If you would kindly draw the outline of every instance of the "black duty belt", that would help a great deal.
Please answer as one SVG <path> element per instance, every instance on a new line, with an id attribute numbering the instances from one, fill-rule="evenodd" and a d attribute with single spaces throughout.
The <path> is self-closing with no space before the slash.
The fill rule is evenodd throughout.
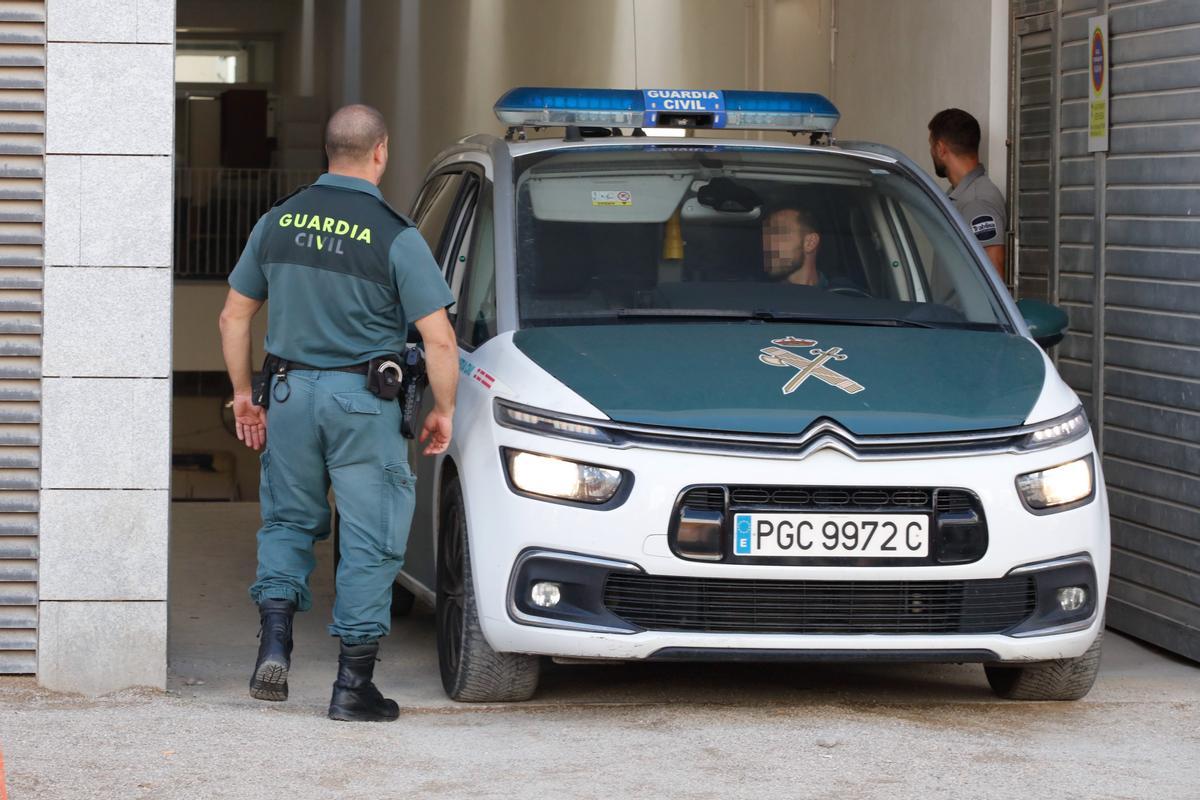
<path id="1" fill-rule="evenodd" d="M 288 373 L 295 370 L 336 371 L 362 375 L 366 376 L 365 388 L 383 400 L 396 400 L 402 391 L 404 371 L 401 365 L 405 360 L 405 356 L 397 355 L 376 357 L 367 362 L 351 365 L 328 367 L 319 367 L 285 359 L 269 354 L 264 361 L 263 370 L 252 378 L 252 403 L 267 409 L 272 398 L 282 404 L 290 397 L 291 389 L 288 383 Z M 273 376 L 278 379 L 272 387 Z"/>
<path id="2" fill-rule="evenodd" d="M 322 367 L 314 366 L 292 361 L 283 361 L 286 371 L 299 370 L 330 371 L 337 371 L 364 375 L 368 373 L 369 369 L 369 361 L 353 365 L 330 367 Z"/>

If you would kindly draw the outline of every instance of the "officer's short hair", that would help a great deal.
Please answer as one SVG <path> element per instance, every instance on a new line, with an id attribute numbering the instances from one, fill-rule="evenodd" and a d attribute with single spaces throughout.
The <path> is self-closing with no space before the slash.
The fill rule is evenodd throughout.
<path id="1" fill-rule="evenodd" d="M 382 114 L 376 109 L 370 106 L 359 104 L 345 106 L 339 109 L 330 117 L 325 130 L 325 151 L 330 162 L 341 161 L 363 161 L 369 157 L 375 147 L 387 137 L 387 127 Z"/>
<path id="2" fill-rule="evenodd" d="M 937 113 L 930 121 L 928 126 L 933 139 L 945 143 L 949 149 L 957 155 L 973 155 L 978 154 L 981 138 L 979 122 L 969 113 L 957 108 L 948 108 Z"/>
<path id="3" fill-rule="evenodd" d="M 819 233 L 820 229 L 815 215 L 808 209 L 797 205 L 785 203 L 769 207 L 767 213 L 764 218 L 764 222 L 778 214 L 788 212 L 795 214 L 801 225 L 811 231 Z"/>

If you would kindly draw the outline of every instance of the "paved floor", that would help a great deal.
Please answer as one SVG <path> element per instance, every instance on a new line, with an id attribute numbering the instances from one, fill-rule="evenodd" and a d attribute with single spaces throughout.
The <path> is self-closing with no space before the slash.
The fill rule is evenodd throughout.
<path id="1" fill-rule="evenodd" d="M 384 647 L 376 677 L 403 708 L 401 721 L 384 725 L 337 724 L 323 718 L 336 659 L 336 642 L 323 631 L 332 595 L 330 553 L 324 549 L 315 579 L 316 609 L 300 618 L 290 702 L 272 705 L 249 700 L 244 685 L 255 653 L 257 621 L 244 589 L 252 578 L 255 505 L 176 505 L 172 548 L 171 671 L 169 693 L 135 690 L 93 699 L 42 692 L 27 678 L 0 679 L 0 741 L 11 799 L 287 797 L 607 797 L 928 797 L 1200 798 L 1200 669 L 1109 631 L 1100 678 L 1090 697 L 1076 703 L 1013 703 L 994 700 L 978 666 L 780 666 L 643 664 L 551 668 L 535 701 L 517 706 L 461 706 L 445 700 L 438 682 L 431 616 L 422 610 L 398 624 Z"/>

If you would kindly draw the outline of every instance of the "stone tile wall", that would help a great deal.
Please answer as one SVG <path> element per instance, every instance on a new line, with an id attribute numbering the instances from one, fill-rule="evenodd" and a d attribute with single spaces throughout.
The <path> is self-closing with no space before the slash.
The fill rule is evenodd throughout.
<path id="1" fill-rule="evenodd" d="M 167 593 L 170 448 L 170 348 L 174 91 L 174 0 L 47 0 L 45 256 L 38 679 L 52 689 L 101 693 L 133 685 L 166 687 Z"/>

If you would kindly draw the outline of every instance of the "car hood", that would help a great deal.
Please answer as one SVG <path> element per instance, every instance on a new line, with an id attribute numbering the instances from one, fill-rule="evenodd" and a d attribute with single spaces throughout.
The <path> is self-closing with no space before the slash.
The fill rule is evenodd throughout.
<path id="1" fill-rule="evenodd" d="M 819 419 L 829 418 L 857 435 L 932 433 L 987 430 L 1024 424 L 1041 391 L 1046 373 L 1039 347 L 1025 337 L 998 332 L 846 325 L 735 323 L 596 325 L 523 329 L 514 334 L 514 343 L 530 359 L 615 421 L 670 427 L 767 434 L 799 434 Z"/>

